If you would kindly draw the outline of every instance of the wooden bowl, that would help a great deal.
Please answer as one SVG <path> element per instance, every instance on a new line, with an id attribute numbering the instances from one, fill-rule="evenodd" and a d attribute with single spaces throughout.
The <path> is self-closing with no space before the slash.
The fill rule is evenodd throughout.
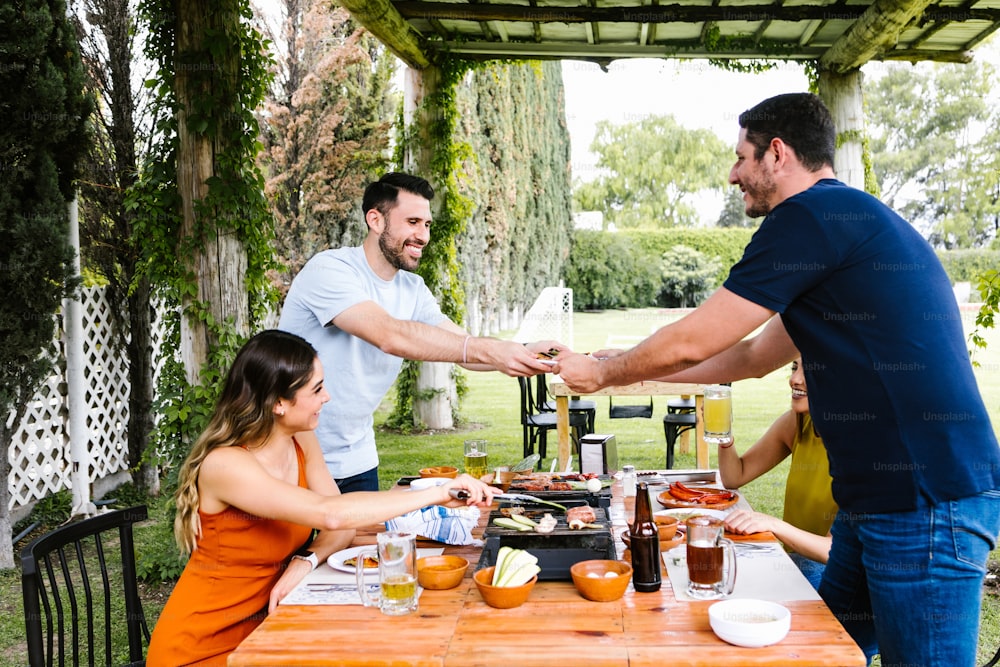
<path id="1" fill-rule="evenodd" d="M 684 542 L 685 536 L 676 532 L 676 526 L 673 531 L 665 531 L 661 528 L 659 534 L 659 547 L 661 552 L 668 551 Z M 630 540 L 629 529 L 624 529 L 621 534 L 621 539 L 627 550 L 630 548 Z M 670 534 L 670 538 L 664 539 L 663 534 Z"/>
<path id="2" fill-rule="evenodd" d="M 424 468 L 419 471 L 420 476 L 424 478 L 431 478 L 435 477 L 442 478 L 456 478 L 458 474 L 458 468 L 451 466 L 436 466 L 432 467 Z"/>
<path id="3" fill-rule="evenodd" d="M 659 541 L 666 542 L 672 541 L 677 532 L 679 521 L 676 516 L 658 514 L 654 514 L 654 521 L 658 527 Z"/>
<path id="4" fill-rule="evenodd" d="M 583 597 L 591 601 L 604 602 L 617 600 L 622 597 L 631 579 L 632 567 L 626 562 L 614 560 L 588 560 L 575 563 L 570 569 L 571 577 L 576 588 Z"/>
<path id="5" fill-rule="evenodd" d="M 484 601 L 491 607 L 504 609 L 518 607 L 526 601 L 537 580 L 537 575 L 523 585 L 514 587 L 497 587 L 490 584 L 492 580 L 495 565 L 477 571 L 473 576 L 474 581 Z"/>
<path id="6" fill-rule="evenodd" d="M 418 582 L 423 588 L 431 590 L 442 590 L 454 588 L 460 584 L 469 565 L 469 561 L 459 556 L 451 555 L 437 555 L 419 558 L 416 564 L 417 568 Z"/>

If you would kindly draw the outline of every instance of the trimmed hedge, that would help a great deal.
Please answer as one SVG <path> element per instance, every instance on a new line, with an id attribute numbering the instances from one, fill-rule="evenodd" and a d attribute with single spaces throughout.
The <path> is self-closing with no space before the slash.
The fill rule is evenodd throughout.
<path id="1" fill-rule="evenodd" d="M 719 228 L 697 229 L 684 228 L 661 230 L 631 230 L 616 232 L 577 230 L 573 233 L 572 250 L 562 272 L 566 285 L 574 290 L 574 301 L 578 309 L 655 307 L 665 279 L 670 279 L 669 266 L 664 266 L 660 274 L 661 258 L 679 244 L 694 249 L 709 259 L 718 258 L 717 284 L 721 285 L 728 275 L 730 268 L 739 261 L 755 230 L 740 228 Z M 953 283 L 967 281 L 975 284 L 986 271 L 1000 267 L 1000 251 L 979 249 L 938 251 L 938 256 Z"/>

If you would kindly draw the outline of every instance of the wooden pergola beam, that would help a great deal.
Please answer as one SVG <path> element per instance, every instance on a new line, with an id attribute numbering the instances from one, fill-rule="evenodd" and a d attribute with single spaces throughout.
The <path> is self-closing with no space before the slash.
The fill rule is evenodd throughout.
<path id="1" fill-rule="evenodd" d="M 900 33 L 926 10 L 932 0 L 876 0 L 831 46 L 819 60 L 820 69 L 843 73 L 859 68 L 867 62 L 893 49 L 898 41 Z"/>
<path id="2" fill-rule="evenodd" d="M 426 46 L 426 41 L 400 14 L 389 0 L 341 0 L 340 4 L 350 12 L 352 16 L 397 56 L 409 66 L 419 70 L 428 67 L 431 63 Z"/>
<path id="3" fill-rule="evenodd" d="M 598 22 L 605 23 L 698 23 L 708 21 L 760 21 L 855 20 L 871 12 L 875 6 L 853 5 L 781 5 L 777 4 L 692 6 L 675 4 L 622 7 L 573 6 L 565 7 L 488 4 L 469 4 L 400 0 L 389 5 L 404 19 L 417 19 L 431 17 L 441 20 L 490 21 L 573 24 Z M 979 20 L 993 22 L 1000 20 L 1000 9 L 984 8 L 926 7 L 930 2 L 918 2 L 924 20 Z M 349 0 L 344 6 L 359 4 L 363 6 L 388 4 L 387 0 L 369 3 L 362 0 Z M 892 6 L 912 3 L 898 2 L 883 3 Z"/>

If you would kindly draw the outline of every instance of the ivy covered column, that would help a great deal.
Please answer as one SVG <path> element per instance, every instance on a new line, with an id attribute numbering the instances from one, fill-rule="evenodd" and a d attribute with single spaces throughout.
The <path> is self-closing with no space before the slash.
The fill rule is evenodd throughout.
<path id="1" fill-rule="evenodd" d="M 454 91 L 441 91 L 441 70 L 434 65 L 420 70 L 408 67 L 404 79 L 404 113 L 408 139 L 403 158 L 403 170 L 429 179 L 437 194 L 431 203 L 434 222 L 431 240 L 419 270 L 433 293 L 438 297 L 452 289 L 448 257 L 454 258 L 455 239 L 446 226 L 437 223 L 447 216 L 445 183 L 438 172 L 435 151 L 447 151 L 446 147 L 436 145 L 435 137 L 440 133 L 443 114 L 437 103 L 443 98 L 453 99 Z M 454 425 L 453 415 L 457 408 L 457 393 L 453 377 L 454 364 L 442 362 L 407 362 L 399 386 L 400 393 L 410 390 L 414 423 L 433 429 L 452 429 Z M 442 302 L 445 314 L 458 322 L 454 312 L 449 312 L 446 302 Z"/>
<path id="2" fill-rule="evenodd" d="M 203 3 L 196 0 L 180 0 L 178 7 L 176 82 L 178 105 L 178 142 L 177 181 L 182 217 L 178 257 L 195 282 L 182 296 L 186 310 L 181 326 L 181 350 L 188 382 L 199 385 L 201 369 L 216 346 L 218 327 L 227 322 L 237 335 L 245 338 L 249 332 L 249 297 L 245 279 L 247 272 L 247 252 L 235 229 L 226 224 L 226 218 L 237 213 L 212 201 L 209 185 L 225 180 L 230 188 L 234 186 L 221 157 L 230 150 L 233 133 L 228 132 L 239 118 L 240 54 L 240 17 L 238 0 Z"/>
<path id="3" fill-rule="evenodd" d="M 841 75 L 828 70 L 820 71 L 818 84 L 819 94 L 831 112 L 836 130 L 835 169 L 838 179 L 851 186 L 860 189 L 866 189 L 866 176 L 864 151 L 865 145 L 865 135 L 862 90 L 862 74 L 857 68 Z"/>

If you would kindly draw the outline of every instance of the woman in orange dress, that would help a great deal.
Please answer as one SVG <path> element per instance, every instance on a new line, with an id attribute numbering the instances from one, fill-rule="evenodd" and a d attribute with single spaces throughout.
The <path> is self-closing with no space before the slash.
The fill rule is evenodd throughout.
<path id="1" fill-rule="evenodd" d="M 240 350 L 230 370 L 211 421 L 179 470 L 175 535 L 182 552 L 191 556 L 153 630 L 147 657 L 148 667 L 188 665 L 224 665 L 228 655 L 320 561 L 352 542 L 356 528 L 375 524 L 427 505 L 461 506 L 467 503 L 451 499 L 450 489 L 465 489 L 471 494 L 467 504 L 488 505 L 493 501 L 490 487 L 465 474 L 439 487 L 407 492 L 360 492 L 341 495 L 324 462 L 318 442 L 312 434 L 322 405 L 330 398 L 323 386 L 323 371 L 313 348 L 301 337 L 272 329 L 256 335 Z M 311 545 L 308 541 L 314 527 L 320 531 Z"/>

